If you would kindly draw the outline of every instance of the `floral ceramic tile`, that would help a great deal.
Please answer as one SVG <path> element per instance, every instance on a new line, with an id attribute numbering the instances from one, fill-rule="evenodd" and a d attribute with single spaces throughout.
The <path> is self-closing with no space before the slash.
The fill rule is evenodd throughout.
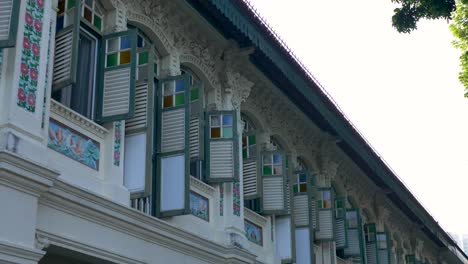
<path id="1" fill-rule="evenodd" d="M 196 193 L 192 192 L 190 194 L 190 208 L 191 214 L 204 220 L 209 221 L 209 200 L 206 198 Z"/>

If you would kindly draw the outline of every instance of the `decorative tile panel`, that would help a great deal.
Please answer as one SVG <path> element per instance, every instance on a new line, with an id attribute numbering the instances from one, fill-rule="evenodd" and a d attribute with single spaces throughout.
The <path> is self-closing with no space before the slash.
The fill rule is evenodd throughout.
<path id="1" fill-rule="evenodd" d="M 261 246 L 263 246 L 263 235 L 262 231 L 263 231 L 261 227 L 245 219 L 244 221 L 244 225 L 246 236 L 248 240 Z"/>
<path id="2" fill-rule="evenodd" d="M 122 129 L 122 121 L 116 121 L 118 122 L 114 122 L 114 144 L 113 159 L 113 163 L 115 166 L 119 166 L 121 158 L 120 159 L 121 149 Z"/>
<path id="3" fill-rule="evenodd" d="M 206 221 L 209 221 L 209 202 L 208 198 L 205 197 L 194 192 L 190 192 L 190 208 L 191 214 L 202 219 Z"/>
<path id="4" fill-rule="evenodd" d="M 220 216 L 223 216 L 224 212 L 224 184 L 222 183 L 221 182 L 219 186 L 220 190 L 220 205 L 219 203 Z"/>
<path id="5" fill-rule="evenodd" d="M 233 185 L 233 214 L 237 216 L 240 216 L 241 203 L 240 198 L 240 183 L 238 182 L 234 182 Z"/>
<path id="6" fill-rule="evenodd" d="M 20 76 L 17 94 L 17 105 L 22 108 L 30 112 L 34 113 L 36 109 L 36 100 L 38 85 L 38 80 L 40 64 L 40 46 L 42 37 L 44 12 L 44 0 L 26 0 L 26 8 L 24 29 L 22 53 L 20 67 Z"/>
<path id="7" fill-rule="evenodd" d="M 51 118 L 49 121 L 48 142 L 48 147 L 95 170 L 99 170 L 100 148 L 99 143 L 89 138 Z"/>

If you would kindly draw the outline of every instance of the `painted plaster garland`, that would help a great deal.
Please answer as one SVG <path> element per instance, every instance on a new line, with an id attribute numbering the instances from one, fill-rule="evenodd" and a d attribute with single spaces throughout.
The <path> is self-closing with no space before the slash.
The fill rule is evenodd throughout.
<path id="1" fill-rule="evenodd" d="M 121 147 L 122 131 L 122 121 L 119 121 L 114 123 L 114 144 L 113 159 L 113 163 L 115 166 L 119 166 L 120 164 Z"/>
<path id="2" fill-rule="evenodd" d="M 30 112 L 34 113 L 36 109 L 36 101 L 40 63 L 40 44 L 42 37 L 44 10 L 44 0 L 27 0 L 26 4 L 26 8 L 23 41 L 20 69 L 20 74 L 19 85 L 17 93 L 17 105 L 22 108 Z"/>

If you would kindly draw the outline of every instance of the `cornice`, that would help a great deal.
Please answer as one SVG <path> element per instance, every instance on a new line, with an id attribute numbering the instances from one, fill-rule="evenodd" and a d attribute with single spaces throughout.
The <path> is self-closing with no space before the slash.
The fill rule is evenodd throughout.
<path id="1" fill-rule="evenodd" d="M 6 185 L 28 193 L 32 195 L 37 196 L 46 191 L 52 186 L 55 179 L 59 176 L 59 172 L 50 169 L 41 164 L 39 164 L 8 151 L 0 151 L 0 184 Z"/>
<path id="2" fill-rule="evenodd" d="M 90 120 L 76 112 L 63 105 L 52 99 L 51 100 L 51 112 L 73 123 L 83 129 L 102 139 L 108 134 L 108 130 L 94 122 Z"/>
<path id="3" fill-rule="evenodd" d="M 225 263 L 229 257 L 237 260 L 233 263 L 255 263 L 256 256 L 245 250 L 228 247 L 206 240 L 194 234 L 188 233 L 162 220 L 152 217 L 126 206 L 114 203 L 106 198 L 79 188 L 61 180 L 57 180 L 52 189 L 46 194 L 40 198 L 39 202 L 44 205 L 87 220 L 95 223 L 135 237 L 170 249 L 188 255 L 204 260 L 210 263 Z"/>
<path id="4" fill-rule="evenodd" d="M 44 256 L 46 252 L 43 251 L 38 249 L 33 248 L 29 248 L 24 246 L 10 243 L 6 241 L 0 241 L 0 256 L 7 256 L 10 258 L 32 261 L 33 262 L 39 262 L 40 259 Z M 4 257 L 1 258 L 4 259 Z"/>

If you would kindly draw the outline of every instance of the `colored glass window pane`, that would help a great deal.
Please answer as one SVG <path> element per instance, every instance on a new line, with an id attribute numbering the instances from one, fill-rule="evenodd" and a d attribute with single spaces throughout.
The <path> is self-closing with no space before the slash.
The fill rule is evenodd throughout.
<path id="1" fill-rule="evenodd" d="M 93 21 L 94 26 L 100 30 L 101 30 L 102 24 L 102 20 L 99 16 L 95 15 L 94 16 L 94 23 Z"/>
<path id="2" fill-rule="evenodd" d="M 294 185 L 293 187 L 293 191 L 294 193 L 298 193 L 299 192 L 299 188 L 298 185 Z"/>
<path id="3" fill-rule="evenodd" d="M 164 82 L 163 89 L 163 95 L 167 96 L 168 95 L 172 95 L 173 93 L 173 89 L 172 82 L 166 82 L 165 84 Z"/>
<path id="4" fill-rule="evenodd" d="M 249 136 L 249 145 L 253 145 L 256 144 L 256 139 L 255 135 L 251 135 L 253 136 Z"/>
<path id="5" fill-rule="evenodd" d="M 300 184 L 300 192 L 307 192 L 307 185 L 305 184 Z"/>
<path id="6" fill-rule="evenodd" d="M 85 0 L 85 4 L 89 6 L 90 7 L 94 6 L 93 5 L 93 0 Z"/>
<path id="7" fill-rule="evenodd" d="M 299 182 L 303 183 L 307 181 L 306 179 L 306 175 L 304 174 L 300 174 L 299 177 Z"/>
<path id="8" fill-rule="evenodd" d="M 118 39 L 116 38 L 112 39 L 107 40 L 107 51 L 108 53 L 115 52 L 118 50 Z"/>
<path id="9" fill-rule="evenodd" d="M 231 115 L 223 115 L 223 126 L 232 126 L 233 122 L 233 116 Z"/>
<path id="10" fill-rule="evenodd" d="M 59 0 L 58 5 L 58 13 L 56 14 L 60 15 L 64 13 L 65 11 L 65 0 Z"/>
<path id="11" fill-rule="evenodd" d="M 175 106 L 180 106 L 185 104 L 185 94 L 176 94 L 175 99 Z"/>
<path id="12" fill-rule="evenodd" d="M 242 146 L 245 147 L 247 146 L 247 138 L 248 137 L 244 136 L 242 138 Z"/>
<path id="13" fill-rule="evenodd" d="M 273 174 L 276 175 L 281 175 L 282 173 L 282 166 L 275 165 L 274 167 L 273 165 Z"/>
<path id="14" fill-rule="evenodd" d="M 331 195 L 330 191 L 322 191 L 322 194 L 323 200 L 329 200 L 331 199 Z"/>
<path id="15" fill-rule="evenodd" d="M 64 16 L 59 16 L 58 18 L 57 16 L 56 29 L 57 32 L 64 28 Z"/>
<path id="16" fill-rule="evenodd" d="M 76 5 L 76 0 L 68 0 L 67 7 L 67 9 L 70 9 L 75 7 Z"/>
<path id="17" fill-rule="evenodd" d="M 106 67 L 112 67 L 117 65 L 117 63 L 118 57 L 116 53 L 112 54 L 107 55 L 107 60 Z"/>
<path id="18" fill-rule="evenodd" d="M 317 203 L 317 207 L 318 209 L 322 209 L 323 208 L 323 204 L 321 200 L 318 200 Z"/>
<path id="19" fill-rule="evenodd" d="M 211 128 L 211 138 L 220 138 L 221 136 L 221 130 L 218 126 L 217 128 Z"/>
<path id="20" fill-rule="evenodd" d="M 130 36 L 124 36 L 120 38 L 120 49 L 122 50 L 126 49 L 130 49 L 131 47 L 131 40 Z"/>
<path id="21" fill-rule="evenodd" d="M 220 126 L 220 116 L 214 115 L 211 116 L 211 122 L 210 120 L 211 127 L 215 127 Z"/>
<path id="22" fill-rule="evenodd" d="M 157 74 L 157 70 L 158 68 L 156 63 L 154 63 L 153 66 L 153 70 L 154 74 Z"/>
<path id="23" fill-rule="evenodd" d="M 271 164 L 271 156 L 269 155 L 264 155 L 263 158 L 263 164 Z"/>
<path id="24" fill-rule="evenodd" d="M 149 56 L 148 52 L 142 52 L 138 54 L 138 65 L 140 65 L 148 63 L 148 56 Z"/>
<path id="25" fill-rule="evenodd" d="M 173 105 L 173 96 L 164 96 L 163 103 L 163 108 L 172 107 Z"/>
<path id="26" fill-rule="evenodd" d="M 125 51 L 120 52 L 120 65 L 127 64 L 129 64 L 131 61 L 131 51 L 129 50 Z"/>
<path id="27" fill-rule="evenodd" d="M 137 47 L 139 48 L 143 47 L 143 38 L 142 37 L 138 35 L 137 38 Z"/>
<path id="28" fill-rule="evenodd" d="M 176 92 L 183 92 L 185 89 L 184 81 L 180 80 L 177 80 L 175 81 L 176 87 L 175 86 Z"/>
<path id="29" fill-rule="evenodd" d="M 193 89 L 190 91 L 191 101 L 194 101 L 199 99 L 199 89 L 195 89 L 197 88 Z"/>
<path id="30" fill-rule="evenodd" d="M 89 8 L 85 7 L 84 6 L 84 11 L 83 16 L 87 21 L 91 23 L 92 21 L 92 16 L 93 16 L 92 12 Z"/>
<path id="31" fill-rule="evenodd" d="M 247 149 L 243 149 L 242 154 L 243 152 L 243 157 L 244 159 L 247 158 Z"/>
<path id="32" fill-rule="evenodd" d="M 273 163 L 276 164 L 280 164 L 282 159 L 281 160 L 281 155 L 279 154 L 273 154 Z"/>
<path id="33" fill-rule="evenodd" d="M 223 138 L 232 138 L 233 136 L 233 131 L 232 127 L 223 127 Z"/>
<path id="34" fill-rule="evenodd" d="M 271 166 L 263 166 L 263 175 L 268 176 L 272 175 L 272 171 Z"/>

